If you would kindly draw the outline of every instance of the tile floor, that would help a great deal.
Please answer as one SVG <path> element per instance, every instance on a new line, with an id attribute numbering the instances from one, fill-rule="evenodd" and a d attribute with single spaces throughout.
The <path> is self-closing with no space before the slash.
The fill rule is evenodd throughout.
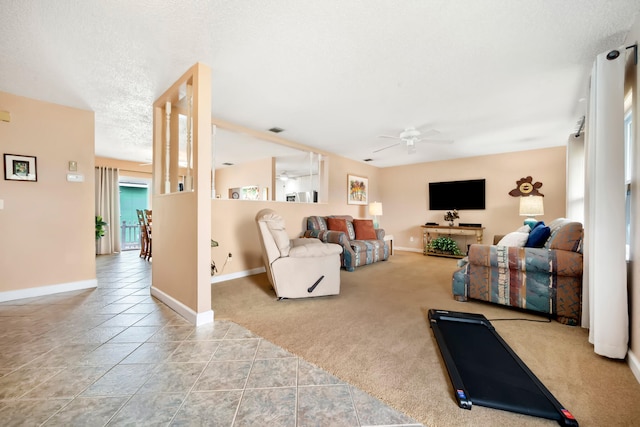
<path id="1" fill-rule="evenodd" d="M 220 321 L 196 328 L 150 295 L 151 271 L 149 263 L 139 258 L 135 250 L 117 255 L 97 257 L 98 288 L 94 289 L 0 303 L 0 425 L 91 426 L 147 425 L 286 426 L 399 426 L 420 425 L 408 417 L 384 405 L 376 399 L 229 321 Z"/>

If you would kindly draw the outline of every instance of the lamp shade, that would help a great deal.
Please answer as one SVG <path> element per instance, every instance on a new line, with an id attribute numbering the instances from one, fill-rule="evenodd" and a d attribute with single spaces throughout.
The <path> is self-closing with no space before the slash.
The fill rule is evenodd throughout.
<path id="1" fill-rule="evenodd" d="M 378 216 L 383 215 L 383 211 L 382 204 L 381 202 L 374 202 L 369 204 L 369 214 L 374 216 Z"/>
<path id="2" fill-rule="evenodd" d="M 523 216 L 531 217 L 545 214 L 544 213 L 543 198 L 542 196 L 524 196 L 520 198 L 519 215 Z"/>

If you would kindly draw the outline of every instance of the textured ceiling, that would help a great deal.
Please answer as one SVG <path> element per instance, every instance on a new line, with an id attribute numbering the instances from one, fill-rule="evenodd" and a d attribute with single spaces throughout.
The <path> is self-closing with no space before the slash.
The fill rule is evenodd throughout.
<path id="1" fill-rule="evenodd" d="M 281 137 L 357 160 L 371 158 L 373 166 L 387 166 L 563 145 L 583 114 L 588 75 L 596 54 L 621 46 L 640 9 L 639 0 L 430 0 L 321 0 L 221 1 L 85 0 L 0 0 L 0 91 L 95 111 L 96 155 L 146 162 L 151 156 L 152 120 L 152 102 L 194 63 L 201 62 L 213 68 L 212 108 L 215 117 L 259 130 L 277 126 L 286 130 Z M 408 125 L 439 130 L 439 137 L 454 140 L 450 145 L 419 143 L 415 155 L 397 147 L 373 153 L 391 142 L 377 136 L 398 133 Z"/>

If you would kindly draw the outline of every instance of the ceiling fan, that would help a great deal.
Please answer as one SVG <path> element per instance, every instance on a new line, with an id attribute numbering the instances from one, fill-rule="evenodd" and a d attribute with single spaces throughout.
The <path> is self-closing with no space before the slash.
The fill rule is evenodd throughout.
<path id="1" fill-rule="evenodd" d="M 416 143 L 421 142 L 425 142 L 439 144 L 449 144 L 453 143 L 453 140 L 436 139 L 432 139 L 428 136 L 434 136 L 440 133 L 433 128 L 425 132 L 422 132 L 414 127 L 408 127 L 401 132 L 398 136 L 386 135 L 379 135 L 380 138 L 387 138 L 400 140 L 400 142 L 372 151 L 375 153 L 392 147 L 405 144 L 409 155 L 416 152 Z"/>
<path id="2" fill-rule="evenodd" d="M 295 181 L 295 177 L 292 176 L 285 171 L 281 171 L 283 172 L 279 174 L 275 177 L 278 179 L 284 182 L 285 182 L 291 179 Z"/>

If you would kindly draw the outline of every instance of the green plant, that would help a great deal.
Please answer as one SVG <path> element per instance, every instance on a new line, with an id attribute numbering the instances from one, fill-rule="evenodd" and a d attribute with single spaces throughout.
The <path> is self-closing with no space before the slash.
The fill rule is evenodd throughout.
<path id="1" fill-rule="evenodd" d="M 454 255 L 462 255 L 462 253 L 459 249 L 455 241 L 449 237 L 445 236 L 440 236 L 430 241 L 429 245 L 429 249 L 433 251 L 438 251 Z"/>
<path id="2" fill-rule="evenodd" d="M 95 239 L 97 240 L 104 236 L 105 234 L 105 226 L 108 224 L 102 220 L 104 219 L 100 216 L 95 216 Z"/>

